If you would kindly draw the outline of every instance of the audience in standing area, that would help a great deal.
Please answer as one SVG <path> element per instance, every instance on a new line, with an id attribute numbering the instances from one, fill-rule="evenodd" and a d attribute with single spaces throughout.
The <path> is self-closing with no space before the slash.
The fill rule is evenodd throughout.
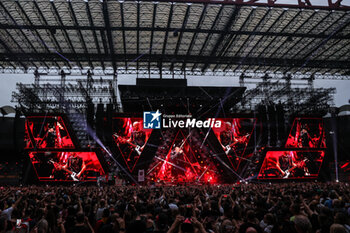
<path id="1" fill-rule="evenodd" d="M 228 185 L 198 186 L 107 186 L 102 187 L 88 186 L 42 186 L 0 187 L 0 233 L 21 232 L 26 233 L 73 233 L 77 232 L 88 233 L 143 233 L 147 232 L 182 233 L 289 233 L 350 233 L 349 217 L 350 213 L 350 190 L 347 183 L 326 183 L 311 182 L 307 183 L 289 183 L 279 184 L 255 183 Z"/>

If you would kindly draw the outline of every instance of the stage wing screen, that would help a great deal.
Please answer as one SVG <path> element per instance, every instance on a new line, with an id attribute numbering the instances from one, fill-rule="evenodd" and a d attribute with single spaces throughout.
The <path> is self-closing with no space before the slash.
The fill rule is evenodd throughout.
<path id="1" fill-rule="evenodd" d="M 267 152 L 258 176 L 259 179 L 308 179 L 312 178 L 313 179 L 317 178 L 323 161 L 325 152 L 323 151 L 312 151 L 308 150 L 300 151 L 294 151 L 291 150 L 287 151 L 269 151 Z"/>
<path id="2" fill-rule="evenodd" d="M 326 148 L 325 135 L 323 120 L 320 118 L 295 118 L 293 124 L 292 128 L 288 137 L 286 144 L 286 148 Z"/>
<path id="3" fill-rule="evenodd" d="M 41 181 L 96 181 L 98 177 L 106 175 L 99 161 L 95 152 L 55 152 L 30 152 L 29 155 L 35 171 L 40 182 Z"/>
<path id="4" fill-rule="evenodd" d="M 28 149 L 70 149 L 74 148 L 74 146 L 65 124 L 61 116 L 33 116 L 26 118 L 25 127 L 25 148 Z"/>

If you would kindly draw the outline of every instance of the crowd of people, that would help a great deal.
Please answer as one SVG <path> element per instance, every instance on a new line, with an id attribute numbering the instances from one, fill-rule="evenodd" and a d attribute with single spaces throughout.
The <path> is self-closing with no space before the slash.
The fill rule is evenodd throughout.
<path id="1" fill-rule="evenodd" d="M 345 233 L 350 232 L 349 220 L 350 210 L 350 190 L 347 183 L 327 183 L 309 182 L 311 183 L 260 184 L 254 183 L 229 185 L 205 186 L 106 186 L 102 187 L 88 186 L 41 186 L 1 187 L 0 192 L 0 233 L 6 232 L 41 233 L 117 233 L 121 232 L 140 233 L 148 232 L 183 233 L 195 232 L 218 233 L 236 232 L 241 233 L 295 233 Z"/>

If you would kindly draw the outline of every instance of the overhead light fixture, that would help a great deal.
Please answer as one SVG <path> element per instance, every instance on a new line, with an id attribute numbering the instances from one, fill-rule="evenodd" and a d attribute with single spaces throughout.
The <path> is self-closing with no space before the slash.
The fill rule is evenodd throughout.
<path id="1" fill-rule="evenodd" d="M 288 42 L 293 42 L 293 40 L 292 36 L 288 36 L 287 39 Z"/>

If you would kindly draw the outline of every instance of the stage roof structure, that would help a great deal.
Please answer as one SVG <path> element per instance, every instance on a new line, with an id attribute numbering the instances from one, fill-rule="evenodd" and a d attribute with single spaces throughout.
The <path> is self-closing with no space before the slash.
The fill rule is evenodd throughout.
<path id="1" fill-rule="evenodd" d="M 24 1 L 2 0 L 0 4 L 0 67 L 2 71 L 9 70 L 16 72 L 39 69 L 43 72 L 62 69 L 80 71 L 86 69 L 101 70 L 105 73 L 126 72 L 164 72 L 180 74 L 227 74 L 256 72 L 261 74 L 270 73 L 339 76 L 349 78 L 350 74 L 350 6 L 344 6 L 342 0 L 328 0 L 328 6 L 314 6 L 311 0 L 290 0 L 296 3 L 280 4 L 273 0 L 252 0 L 248 1 L 238 0 L 211 1 L 207 0 L 174 1 L 84 0 L 75 1 L 65 0 L 32 0 Z"/>

